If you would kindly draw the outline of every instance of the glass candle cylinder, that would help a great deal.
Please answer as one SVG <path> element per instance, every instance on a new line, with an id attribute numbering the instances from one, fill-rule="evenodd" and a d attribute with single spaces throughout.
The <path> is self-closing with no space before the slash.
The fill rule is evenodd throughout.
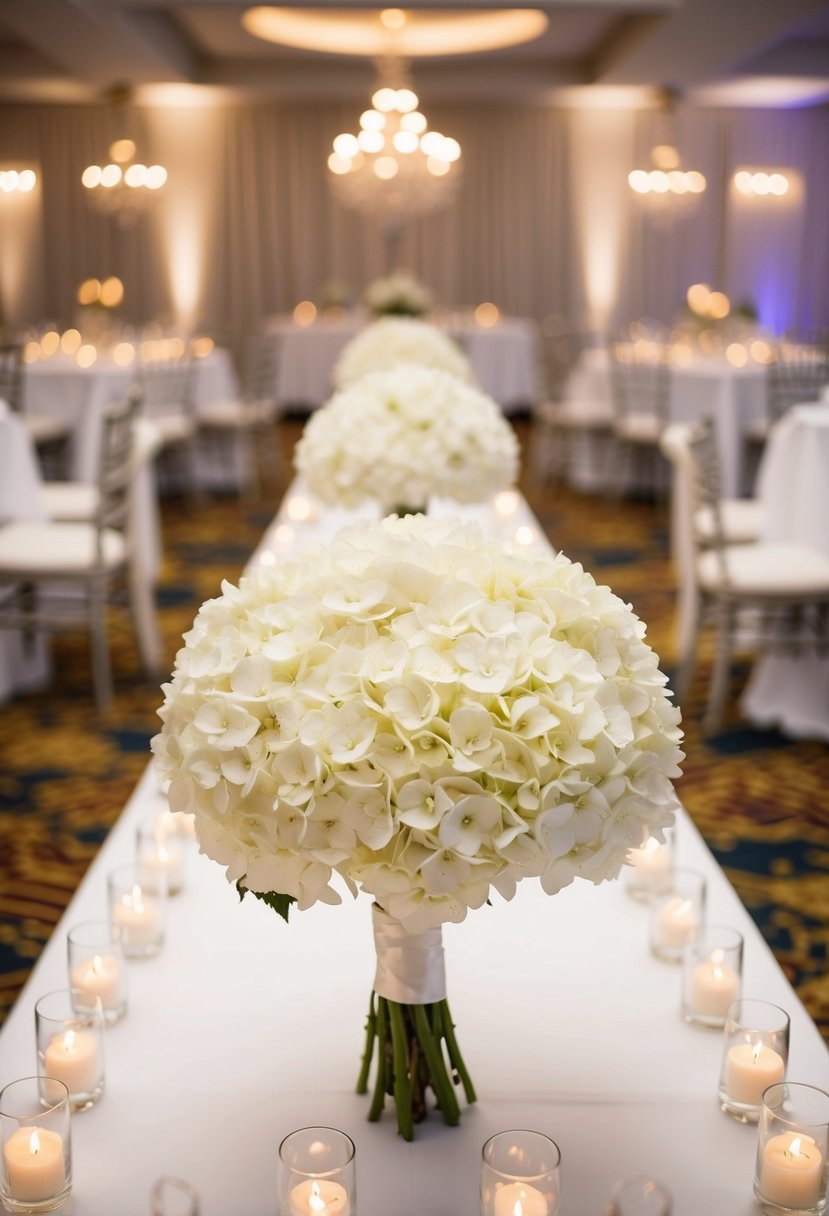
<path id="1" fill-rule="evenodd" d="M 140 864 L 119 867 L 108 874 L 108 894 L 111 924 L 114 936 L 120 940 L 124 954 L 127 958 L 141 958 L 155 956 L 163 946 L 166 893 L 166 883 L 162 872 L 148 873 Z"/>
<path id="2" fill-rule="evenodd" d="M 703 925 L 706 886 L 704 875 L 694 870 L 676 868 L 672 874 L 670 890 L 653 899 L 651 905 L 650 942 L 651 952 L 662 961 L 680 963 L 687 944 L 696 940 Z"/>
<path id="3" fill-rule="evenodd" d="M 279 1146 L 278 1216 L 356 1216 L 356 1172 L 354 1144 L 345 1133 L 328 1127 L 308 1127 L 290 1133 Z"/>
<path id="4" fill-rule="evenodd" d="M 644 1176 L 638 1176 L 620 1180 L 614 1187 L 604 1216 L 672 1216 L 672 1198 L 667 1189 L 658 1181 Z"/>
<path id="5" fill-rule="evenodd" d="M 165 1175 L 154 1182 L 150 1195 L 150 1216 L 199 1216 L 200 1206 L 199 1195 L 186 1181 Z"/>
<path id="6" fill-rule="evenodd" d="M 136 860 L 145 872 L 145 886 L 147 890 L 153 889 L 159 879 L 165 881 L 168 895 L 179 894 L 184 884 L 185 847 L 174 823 L 160 815 L 140 820 L 136 830 Z"/>
<path id="7" fill-rule="evenodd" d="M 70 1107 L 74 1111 L 86 1109 L 99 1099 L 104 1089 L 104 1070 L 103 1013 L 99 1007 L 80 1013 L 76 1011 L 71 990 L 60 990 L 42 996 L 35 1004 L 36 1042 L 42 1101 L 51 1105 L 60 1089 L 52 1083 L 54 1079 L 67 1087 Z"/>
<path id="8" fill-rule="evenodd" d="M 35 1213 L 51 1211 L 65 1203 L 70 1196 L 72 1183 L 69 1092 L 64 1084 L 50 1081 L 52 1097 L 48 1104 L 42 1100 L 41 1077 L 33 1076 L 12 1082 L 0 1092 L 0 1142 L 2 1149 L 0 1175 L 0 1199 L 7 1210 L 13 1213 Z"/>
<path id="9" fill-rule="evenodd" d="M 120 940 L 115 936 L 108 922 L 85 922 L 73 927 L 67 935 L 68 971 L 73 1004 L 77 1013 L 93 1011 L 100 1000 L 105 1024 L 114 1024 L 125 1014 L 127 1006 L 127 980 L 125 960 Z"/>
<path id="10" fill-rule="evenodd" d="M 829 1152 L 829 1094 L 810 1085 L 782 1082 L 765 1089 L 759 1118 L 754 1193 L 764 1211 L 771 1216 L 778 1213 L 819 1214 L 825 1210 L 827 1193 L 827 1156 Z"/>
<path id="11" fill-rule="evenodd" d="M 534 1131 L 518 1129 L 501 1132 L 490 1138 L 483 1146 L 480 1199 L 480 1214 L 485 1216 L 555 1216 L 560 1212 L 560 1149 L 549 1137 Z"/>
<path id="12" fill-rule="evenodd" d="M 674 859 L 674 851 L 671 835 L 667 833 L 664 844 L 654 837 L 650 837 L 638 848 L 629 850 L 627 859 L 628 865 L 626 870 L 625 889 L 630 896 L 641 901 L 649 901 L 670 891 Z"/>
<path id="13" fill-rule="evenodd" d="M 695 940 L 686 945 L 683 957 L 682 1014 L 685 1020 L 706 1027 L 720 1029 L 724 1026 L 728 1009 L 740 996 L 742 979 L 743 937 L 737 930 L 723 926 L 705 926 Z"/>
<path id="14" fill-rule="evenodd" d="M 764 1090 L 784 1080 L 788 1061 L 790 1026 L 789 1015 L 782 1009 L 767 1002 L 751 999 L 737 1000 L 729 1009 L 724 1024 L 723 1054 L 718 1093 L 722 1110 L 741 1122 L 756 1123 L 759 1117 Z"/>

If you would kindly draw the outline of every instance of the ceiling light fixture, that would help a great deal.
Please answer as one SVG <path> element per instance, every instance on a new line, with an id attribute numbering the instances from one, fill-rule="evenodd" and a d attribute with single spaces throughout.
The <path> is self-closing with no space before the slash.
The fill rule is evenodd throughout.
<path id="1" fill-rule="evenodd" d="M 122 136 L 114 140 L 108 148 L 109 162 L 103 165 L 93 164 L 86 167 L 81 176 L 82 185 L 88 190 L 91 201 L 103 212 L 114 216 L 120 226 L 126 227 L 132 224 L 140 213 L 146 209 L 167 179 L 167 171 L 161 164 L 147 165 L 137 160 L 136 144 L 133 140 Z M 124 126 L 123 107 L 129 95 L 127 89 L 119 88 L 112 91 L 109 98 L 116 110 L 115 125 L 121 132 Z"/>
<path id="2" fill-rule="evenodd" d="M 628 183 L 638 200 L 660 218 L 670 218 L 690 214 L 708 185 L 704 176 L 699 170 L 683 170 L 674 132 L 674 117 L 677 95 L 674 91 L 666 88 L 660 92 L 660 141 L 650 150 L 651 167 L 634 169 L 628 176 Z"/>

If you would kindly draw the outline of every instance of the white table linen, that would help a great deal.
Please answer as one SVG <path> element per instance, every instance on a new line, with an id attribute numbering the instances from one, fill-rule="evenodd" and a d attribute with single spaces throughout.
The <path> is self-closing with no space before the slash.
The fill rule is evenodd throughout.
<path id="1" fill-rule="evenodd" d="M 136 364 L 125 367 L 119 366 L 108 356 L 103 355 L 89 368 L 82 368 L 69 356 L 57 355 L 48 360 L 27 365 L 24 377 L 23 409 L 38 413 L 54 414 L 70 420 L 72 428 L 71 441 L 70 475 L 75 481 L 94 481 L 97 472 L 103 414 L 107 407 L 124 399 L 130 388 L 137 380 Z M 232 399 L 238 395 L 238 381 L 230 352 L 217 347 L 204 357 L 195 360 L 193 389 L 196 411 L 201 404 Z"/>
<path id="2" fill-rule="evenodd" d="M 480 387 L 497 401 L 506 413 L 533 406 L 541 397 L 537 330 L 534 322 L 525 318 L 502 318 L 494 327 L 479 326 L 468 314 L 452 314 L 440 326 L 464 347 Z M 370 319 L 358 314 L 341 318 L 320 317 L 312 325 L 298 325 L 290 318 L 273 318 L 269 328 L 282 336 L 278 390 L 281 403 L 287 406 L 295 405 L 313 409 L 325 403 L 333 393 L 332 372 L 342 349 Z"/>
<path id="3" fill-rule="evenodd" d="M 736 368 L 724 359 L 699 358 L 687 366 L 671 365 L 668 409 L 669 421 L 696 422 L 708 413 L 714 418 L 720 458 L 722 490 L 724 497 L 738 497 L 742 493 L 744 434 L 750 424 L 765 418 L 767 405 L 767 372 L 759 363 Z M 566 398 L 575 402 L 583 400 L 600 401 L 610 406 L 612 399 L 610 359 L 606 348 L 590 348 L 582 354 L 568 381 L 565 391 Z M 572 471 L 573 484 L 588 490 L 604 487 L 607 475 L 606 466 L 597 456 L 587 435 L 579 460 Z"/>
<path id="4" fill-rule="evenodd" d="M 829 402 L 793 406 L 771 431 L 758 471 L 757 496 L 764 506 L 764 527 L 762 540 L 769 542 L 789 542 L 807 546 L 829 557 Z M 829 740 L 829 654 L 818 655 L 812 650 L 799 655 L 771 654 L 762 656 L 754 665 L 740 705 L 745 716 L 759 726 L 777 726 L 789 736 Z"/>
<path id="5" fill-rule="evenodd" d="M 465 924 L 444 929 L 449 996 L 462 1050 L 477 1087 L 479 1102 L 464 1111 L 459 1128 L 446 1128 L 433 1112 L 409 1145 L 397 1137 L 390 1099 L 380 1124 L 367 1123 L 368 1098 L 353 1094 L 374 967 L 369 899 L 292 914 L 290 926 L 250 896 L 241 905 L 218 865 L 193 854 L 184 891 L 170 903 L 167 942 L 160 957 L 129 966 L 129 1013 L 107 1033 L 107 1089 L 98 1106 L 72 1119 L 75 1171 L 72 1216 L 141 1216 L 152 1180 L 165 1172 L 184 1177 L 202 1193 L 203 1216 L 265 1216 L 276 1213 L 277 1146 L 286 1133 L 306 1125 L 338 1126 L 356 1141 L 359 1208 L 363 1216 L 448 1216 L 477 1211 L 481 1145 L 492 1133 L 514 1127 L 530 1127 L 551 1135 L 562 1148 L 562 1211 L 569 1216 L 597 1216 L 616 1179 L 642 1172 L 660 1177 L 675 1195 L 674 1216 L 755 1216 L 752 1188 L 757 1131 L 720 1113 L 716 1095 L 722 1045 L 720 1035 L 689 1026 L 680 1019 L 680 969 L 653 960 L 647 949 L 648 909 L 628 899 L 621 885 L 577 883 L 551 899 L 533 881 L 523 882 L 514 901 L 471 912 Z M 58 926 L 0 1034 L 0 1082 L 31 1073 L 35 1065 L 33 1003 L 41 994 L 66 983 L 65 936 L 72 924 L 106 916 L 106 871 L 132 859 L 136 821 L 165 806 L 149 767 Z M 829 1088 L 829 1056 L 819 1034 L 718 866 L 683 811 L 678 824 L 678 858 L 707 875 L 709 920 L 738 928 L 746 938 L 745 994 L 780 1004 L 793 1018 L 789 1078 Z M 254 561 L 276 560 L 304 545 L 305 526 L 295 519 L 302 486 L 294 486 Z M 322 541 L 359 512 L 319 512 L 308 533 Z"/>

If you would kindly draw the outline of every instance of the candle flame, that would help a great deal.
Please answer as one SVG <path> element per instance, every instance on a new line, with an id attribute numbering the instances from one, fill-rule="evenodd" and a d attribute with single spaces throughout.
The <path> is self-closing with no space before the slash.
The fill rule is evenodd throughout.
<path id="1" fill-rule="evenodd" d="M 676 909 L 676 916 L 679 917 L 687 915 L 692 910 L 692 900 L 686 899 L 680 903 Z"/>
<path id="2" fill-rule="evenodd" d="M 649 837 L 643 846 L 641 846 L 644 853 L 648 855 L 653 855 L 661 846 L 659 841 L 653 837 Z"/>
<path id="3" fill-rule="evenodd" d="M 129 906 L 130 904 L 138 911 L 143 910 L 142 890 L 140 884 L 135 884 L 132 889 L 131 895 L 125 895 L 123 898 L 125 903 Z"/>
<path id="4" fill-rule="evenodd" d="M 719 948 L 711 952 L 710 961 L 715 967 L 719 967 L 724 962 L 725 953 L 723 949 Z"/>
<path id="5" fill-rule="evenodd" d="M 63 1040 L 63 1047 L 65 1051 L 69 1052 L 74 1048 L 75 1044 L 76 1033 L 74 1029 L 70 1029 L 66 1031 Z"/>
<path id="6" fill-rule="evenodd" d="M 801 1152 L 801 1141 L 800 1137 L 795 1137 L 791 1142 L 789 1146 L 785 1151 L 786 1155 L 791 1157 L 806 1156 L 806 1154 Z"/>
<path id="7" fill-rule="evenodd" d="M 103 959 L 99 954 L 95 954 L 92 963 L 92 971 L 97 974 L 100 974 L 103 970 Z"/>
<path id="8" fill-rule="evenodd" d="M 520 1199 L 515 1202 L 513 1209 L 513 1216 L 523 1216 L 523 1207 L 522 1203 Z"/>
<path id="9" fill-rule="evenodd" d="M 752 1063 L 755 1064 L 758 1062 L 759 1057 L 762 1050 L 762 1043 L 758 1041 L 754 1044 L 753 1048 L 752 1057 Z"/>
<path id="10" fill-rule="evenodd" d="M 29 1143 L 29 1151 L 32 1156 L 37 1155 L 40 1151 L 41 1146 L 37 1130 L 36 1129 L 32 1131 Z"/>
<path id="11" fill-rule="evenodd" d="M 308 1207 L 313 1212 L 324 1212 L 327 1205 L 320 1192 L 320 1186 L 315 1180 L 312 1184 L 308 1200 Z"/>

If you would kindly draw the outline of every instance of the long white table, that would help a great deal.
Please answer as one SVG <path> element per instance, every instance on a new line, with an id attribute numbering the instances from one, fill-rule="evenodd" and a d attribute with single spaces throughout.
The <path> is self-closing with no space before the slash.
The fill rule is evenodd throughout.
<path id="1" fill-rule="evenodd" d="M 458 313 L 446 318 L 441 327 L 463 346 L 481 388 L 498 402 L 506 413 L 534 406 L 541 397 L 537 327 L 531 319 L 505 317 L 492 326 L 479 326 L 471 315 Z M 310 325 L 299 325 L 288 317 L 274 317 L 270 323 L 271 330 L 282 337 L 278 389 L 281 404 L 315 409 L 331 397 L 333 368 L 344 346 L 371 318 L 352 314 L 331 319 L 323 316 Z"/>
<path id="2" fill-rule="evenodd" d="M 202 1216 L 267 1216 L 276 1212 L 277 1147 L 284 1134 L 306 1125 L 330 1125 L 349 1133 L 357 1147 L 358 1207 L 363 1216 L 456 1216 L 477 1211 L 481 1145 L 492 1133 L 520 1126 L 545 1132 L 560 1145 L 563 1216 L 598 1216 L 617 1178 L 646 1172 L 662 1180 L 674 1194 L 674 1216 L 756 1216 L 752 1193 L 756 1132 L 721 1113 L 716 1095 L 721 1053 L 721 1035 L 689 1026 L 679 1017 L 680 969 L 653 960 L 647 948 L 648 909 L 628 898 L 621 884 L 576 884 L 550 899 L 535 882 L 524 882 L 512 904 L 496 900 L 444 932 L 450 1004 L 479 1099 L 452 1129 L 432 1115 L 409 1145 L 397 1136 L 390 1106 L 378 1125 L 366 1122 L 368 1099 L 354 1094 L 374 965 L 368 899 L 292 914 L 290 926 L 250 896 L 241 905 L 219 866 L 192 852 L 184 891 L 170 903 L 167 943 L 157 959 L 130 965 L 129 1015 L 107 1033 L 107 1089 L 96 1108 L 72 1118 L 75 1174 L 71 1216 L 142 1216 L 153 1179 L 167 1172 L 186 1179 L 202 1194 Z M 60 922 L 0 1034 L 0 1084 L 35 1071 L 33 1004 L 41 994 L 66 985 L 65 938 L 73 923 L 106 916 L 106 873 L 133 856 L 135 822 L 165 805 L 149 768 Z M 829 1089 L 829 1052 L 730 885 L 683 811 L 678 822 L 677 863 L 706 873 L 709 922 L 734 926 L 746 936 L 744 995 L 774 1002 L 787 1010 L 793 1020 L 789 1078 Z M 320 540 L 354 513 L 320 513 L 308 525 L 295 523 L 297 504 L 308 505 L 301 486 L 294 487 L 253 561 L 268 563 L 293 550 L 308 533 Z M 508 529 L 532 525 L 522 501 L 507 518 L 485 505 L 470 512 Z"/>

